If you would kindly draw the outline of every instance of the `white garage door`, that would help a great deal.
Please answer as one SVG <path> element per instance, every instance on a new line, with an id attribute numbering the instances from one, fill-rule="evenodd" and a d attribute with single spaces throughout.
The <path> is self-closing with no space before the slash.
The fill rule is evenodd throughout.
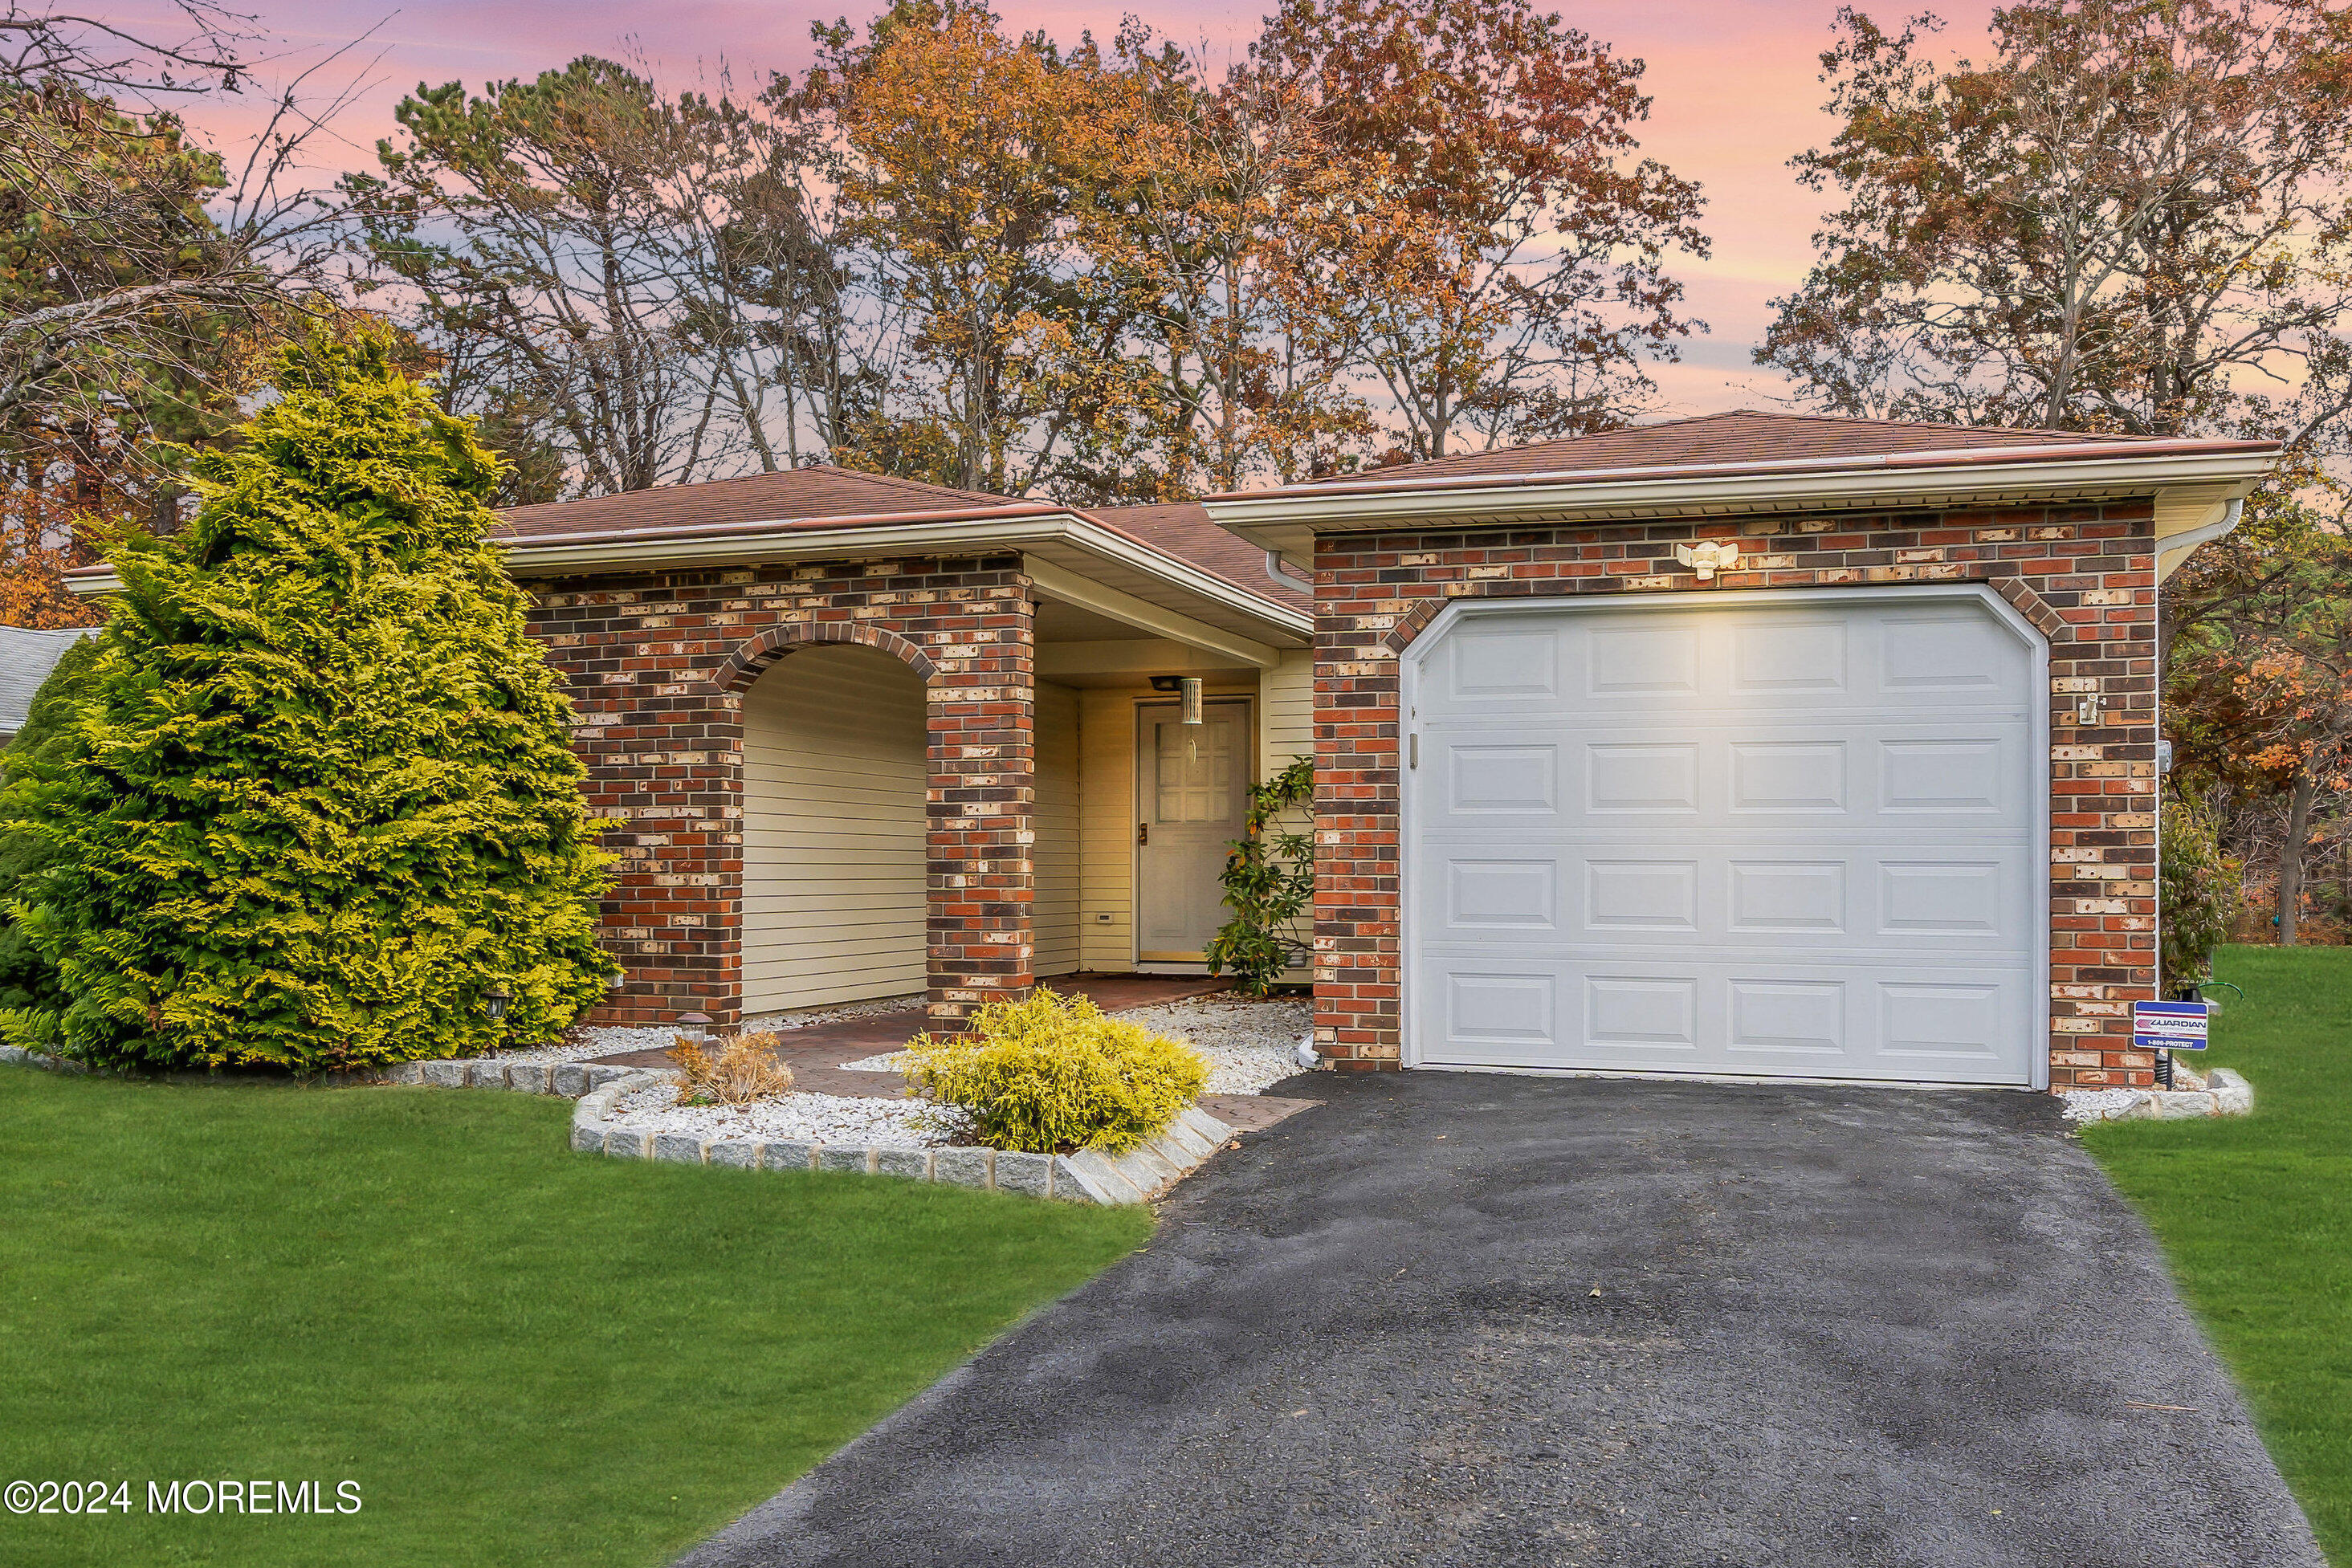
<path id="1" fill-rule="evenodd" d="M 1980 590 L 1892 591 L 1813 596 L 1685 595 L 1633 605 L 1464 610 L 1432 628 L 1406 677 L 1415 755 L 1406 776 L 1409 1057 L 1415 1063 L 2032 1084 L 2043 1032 L 2044 773 L 2036 718 L 2042 667 L 2032 632 Z"/>

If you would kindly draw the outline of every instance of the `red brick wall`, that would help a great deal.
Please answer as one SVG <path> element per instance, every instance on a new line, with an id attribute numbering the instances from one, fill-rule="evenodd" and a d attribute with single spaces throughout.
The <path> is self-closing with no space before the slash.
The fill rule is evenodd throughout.
<path id="1" fill-rule="evenodd" d="M 2008 598 L 2051 639 L 2051 1079 L 2054 1088 L 2151 1083 L 2153 1061 L 2130 1047 L 2129 1003 L 2155 995 L 2156 596 L 2152 502 L 1940 513 L 1795 515 L 1606 527 L 1412 530 L 1326 537 L 1318 545 L 1316 1032 L 1318 1051 L 1344 1070 L 1395 1069 L 1402 1042 L 1399 951 L 1399 653 L 1454 598 L 1686 591 L 1702 587 L 1672 556 L 1675 542 L 1738 538 L 1742 567 L 1715 578 L 1718 591 L 1982 580 Z M 2088 695 L 2101 706 L 2095 722 L 2080 723 L 2077 704 Z"/>
<path id="2" fill-rule="evenodd" d="M 1017 557 L 835 562 L 532 582 L 533 622 L 572 697 L 591 809 L 612 824 L 604 843 L 621 857 L 603 914 L 604 943 L 629 977 L 597 1021 L 665 1024 L 691 1010 L 728 1023 L 740 1015 L 742 690 L 769 665 L 810 642 L 856 642 L 897 654 L 927 681 L 929 726 L 929 971 L 932 1014 L 957 1018 L 991 991 L 1025 989 L 1032 980 L 1034 647 L 1031 591 Z"/>

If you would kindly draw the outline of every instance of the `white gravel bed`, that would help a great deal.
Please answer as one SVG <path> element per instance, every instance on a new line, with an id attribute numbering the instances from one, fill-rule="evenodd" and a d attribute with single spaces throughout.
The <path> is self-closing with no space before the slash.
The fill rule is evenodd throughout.
<path id="1" fill-rule="evenodd" d="M 584 1061 L 617 1053 L 670 1049 L 679 1032 L 676 1026 L 614 1026 L 579 1030 L 571 1040 L 550 1046 L 495 1053 L 500 1061 L 525 1063 Z M 845 1019 L 900 1011 L 919 1013 L 924 998 L 919 996 L 885 998 L 826 1008 L 764 1015 L 745 1021 L 742 1030 L 782 1032 Z"/>
<path id="2" fill-rule="evenodd" d="M 1212 996 L 1125 1011 L 1115 1015 L 1188 1043 L 1210 1061 L 1211 1075 L 1205 1092 L 1219 1094 L 1255 1094 L 1302 1071 L 1291 1053 L 1311 1025 L 1311 1004 L 1304 998 L 1250 1000 Z M 892 1051 L 842 1064 L 849 1069 L 875 1071 L 897 1071 L 901 1053 Z"/>
<path id="3" fill-rule="evenodd" d="M 615 1101 L 611 1124 L 647 1131 L 686 1133 L 708 1139 L 727 1138 L 804 1139 L 830 1144 L 911 1147 L 948 1145 L 962 1141 L 963 1122 L 960 1112 L 911 1101 L 846 1097 L 797 1092 L 740 1106 L 677 1104 L 674 1086 L 660 1084 L 635 1091 Z"/>

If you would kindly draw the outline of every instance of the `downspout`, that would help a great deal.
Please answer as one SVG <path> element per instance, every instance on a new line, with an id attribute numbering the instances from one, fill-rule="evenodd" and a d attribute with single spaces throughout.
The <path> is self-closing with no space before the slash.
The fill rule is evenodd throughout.
<path id="1" fill-rule="evenodd" d="M 1289 567 L 1279 550 L 1269 549 L 1265 551 L 1265 569 L 1270 580 L 1312 597 L 1316 585 L 1312 577 L 1299 575 Z"/>

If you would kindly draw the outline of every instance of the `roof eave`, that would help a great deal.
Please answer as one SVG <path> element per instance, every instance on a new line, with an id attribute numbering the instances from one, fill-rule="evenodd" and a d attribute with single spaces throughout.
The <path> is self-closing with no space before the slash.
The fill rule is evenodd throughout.
<path id="1" fill-rule="evenodd" d="M 2186 443 L 2163 449 L 2103 455 L 2085 447 L 2001 449 L 1959 455 L 1895 455 L 1870 460 L 1803 460 L 1769 465 L 1709 465 L 1674 469 L 1615 469 L 1572 475 L 1514 476 L 1316 489 L 1304 487 L 1211 497 L 1202 504 L 1221 527 L 1266 549 L 1295 549 L 1312 534 L 1376 531 L 1402 525 L 1507 526 L 1516 523 L 1633 521 L 1795 511 L 2055 501 L 2151 494 L 2182 486 L 2222 486 L 2240 496 L 2250 492 L 2271 468 L 2279 448 L 2267 443 Z"/>
<path id="2" fill-rule="evenodd" d="M 1313 632 L 1312 614 L 1244 589 L 1107 524 L 1067 510 L 1030 505 L 985 509 L 828 519 L 825 526 L 793 528 L 778 523 L 697 525 L 668 528 L 628 528 L 590 534 L 495 538 L 510 575 L 519 579 L 678 567 L 866 558 L 906 553 L 1033 552 L 1073 570 L 1111 570 L 1129 588 L 1234 630 L 1285 644 L 1309 643 Z M 79 595 L 95 598 L 120 591 L 122 583 L 110 568 L 89 568 L 67 574 L 68 584 Z"/>

